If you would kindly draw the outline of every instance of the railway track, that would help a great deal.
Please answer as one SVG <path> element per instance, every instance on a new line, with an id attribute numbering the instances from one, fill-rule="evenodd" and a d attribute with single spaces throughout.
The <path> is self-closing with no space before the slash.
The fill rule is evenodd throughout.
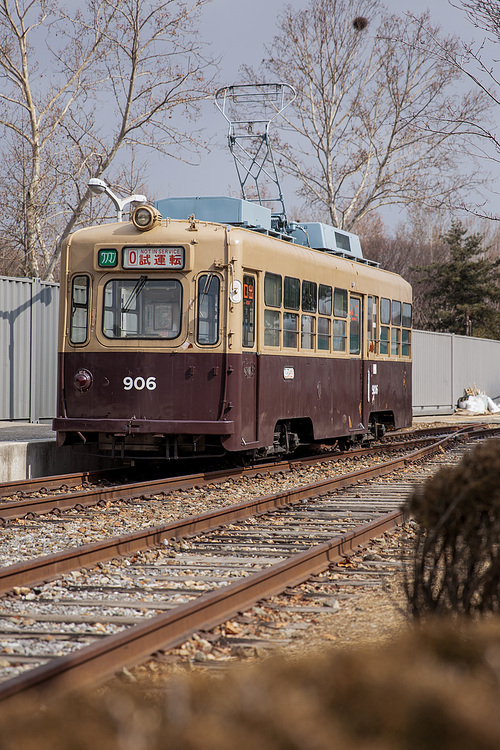
<path id="1" fill-rule="evenodd" d="M 9 525 L 9 531 L 0 538 L 0 567 L 61 549 L 79 547 L 97 539 L 168 523 L 187 515 L 196 515 L 207 509 L 224 507 L 249 497 L 273 493 L 282 489 L 356 471 L 362 466 L 371 466 L 374 460 L 382 462 L 387 455 L 403 457 L 417 445 L 426 444 L 427 437 L 420 443 L 420 436 L 416 442 L 408 441 L 401 445 L 381 446 L 367 450 L 338 454 L 332 458 L 328 454 L 269 466 L 266 470 L 249 469 L 227 472 L 212 472 L 208 474 L 160 480 L 153 483 L 132 483 L 117 487 L 92 487 L 70 494 L 43 495 L 0 504 L 0 516 L 3 509 L 5 517 L 3 522 Z M 44 511 L 42 515 L 35 514 L 40 502 Z"/>
<path id="2" fill-rule="evenodd" d="M 274 595 L 325 569 L 363 544 L 402 521 L 399 506 L 410 485 L 430 475 L 445 458 L 444 446 L 456 442 L 456 436 L 449 436 L 424 448 L 356 472 L 326 479 L 151 528 L 67 550 L 0 569 L 0 588 L 5 594 L 0 607 L 1 648 L 0 655 L 0 699 L 6 700 L 25 691 L 43 692 L 109 676 L 122 667 L 134 665 L 159 649 L 172 648 L 200 628 L 206 629 L 235 615 L 255 602 Z M 438 458 L 415 470 L 391 491 L 381 476 L 400 471 L 437 451 Z M 459 445 L 455 450 L 458 455 L 466 449 Z"/>
<path id="3" fill-rule="evenodd" d="M 330 565 L 327 569 L 311 576 L 305 581 L 261 601 L 209 631 L 196 632 L 178 647 L 156 655 L 133 670 L 121 673 L 117 679 L 146 682 L 148 691 L 156 684 L 162 689 L 167 679 L 182 669 L 200 668 L 207 670 L 225 671 L 236 661 L 253 660 L 277 649 L 302 655 L 305 647 L 323 649 L 328 642 L 337 641 L 343 643 L 370 640 L 370 633 L 377 638 L 384 633 L 389 634 L 401 616 L 397 609 L 402 599 L 400 584 L 404 550 L 407 546 L 408 535 L 413 534 L 413 524 L 405 524 L 387 532 L 383 536 L 372 540 Z M 367 618 L 366 605 L 372 613 Z M 374 613 L 374 601 L 377 605 Z"/>
<path id="4" fill-rule="evenodd" d="M 0 524 L 5 525 L 9 520 L 57 511 L 101 505 L 118 500 L 123 501 L 139 498 L 149 499 L 160 493 L 164 494 L 181 489 L 186 490 L 193 487 L 202 487 L 232 478 L 253 477 L 265 470 L 274 474 L 306 466 L 312 466 L 331 461 L 379 456 L 394 450 L 413 450 L 418 446 L 430 445 L 441 437 L 459 432 L 464 427 L 456 426 L 448 429 L 431 428 L 413 433 L 399 433 L 374 446 L 343 452 L 326 451 L 316 455 L 301 457 L 254 467 L 227 469 L 179 476 L 161 477 L 155 480 L 121 483 L 116 480 L 124 474 L 123 469 L 105 470 L 18 481 L 0 484 Z M 479 432 L 489 429 L 487 425 L 478 424 L 473 429 Z"/>

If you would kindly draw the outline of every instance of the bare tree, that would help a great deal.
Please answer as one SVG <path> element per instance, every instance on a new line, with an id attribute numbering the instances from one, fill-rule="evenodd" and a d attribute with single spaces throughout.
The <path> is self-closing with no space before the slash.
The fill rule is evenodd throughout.
<path id="1" fill-rule="evenodd" d="M 456 194 L 473 188 L 477 179 L 468 164 L 467 175 L 461 167 L 461 123 L 486 113 L 487 101 L 481 92 L 458 94 L 454 87 L 460 72 L 444 59 L 430 58 L 422 48 L 423 24 L 428 25 L 428 15 L 413 21 L 385 13 L 383 6 L 371 0 L 311 0 L 307 10 L 295 12 L 288 6 L 279 19 L 280 32 L 266 50 L 268 55 L 262 64 L 267 73 L 292 85 L 297 91 L 297 103 L 284 114 L 289 134 L 278 142 L 282 169 L 300 182 L 299 193 L 307 205 L 319 211 L 336 226 L 351 229 L 369 212 L 390 204 L 408 205 L 416 201 L 432 207 L 448 205 Z M 456 48 L 456 40 L 442 38 L 442 46 L 451 51 Z"/>
<path id="2" fill-rule="evenodd" d="M 184 124 L 193 114 L 195 103 L 206 95 L 204 76 L 210 65 L 195 34 L 198 11 L 209 0 L 87 0 L 84 6 L 71 14 L 63 0 L 0 0 L 0 74 L 5 82 L 0 92 L 0 126 L 4 131 L 1 145 L 0 188 L 6 200 L 0 226 L 4 238 L 8 237 L 24 252 L 24 272 L 48 279 L 53 277 L 59 257 L 60 241 L 78 225 L 89 208 L 88 178 L 124 168 L 119 153 L 126 146 L 138 153 L 150 148 L 168 155 L 186 155 L 196 142 L 174 127 L 172 113 L 182 108 Z"/>
<path id="3" fill-rule="evenodd" d="M 450 56 L 439 44 L 436 45 L 439 54 L 446 55 L 449 62 L 455 66 L 461 73 L 466 75 L 473 84 L 487 96 L 496 108 L 500 103 L 500 97 L 497 89 L 500 84 L 500 77 L 495 70 L 495 46 L 500 44 L 500 6 L 497 0 L 463 0 L 460 4 L 455 6 L 464 10 L 471 26 L 480 32 L 481 38 L 477 41 L 463 41 L 455 54 Z M 500 135 L 493 130 L 480 128 L 474 121 L 474 131 L 494 143 L 497 153 L 500 154 Z"/>
<path id="4" fill-rule="evenodd" d="M 496 71 L 496 58 L 500 41 L 500 6 L 497 0 L 458 0 L 456 4 L 450 0 L 450 4 L 457 9 L 463 10 L 471 25 L 471 32 L 479 34 L 478 38 L 462 39 L 452 48 L 447 48 L 425 20 L 413 18 L 413 23 L 421 23 L 422 46 L 428 56 L 441 61 L 471 83 L 474 90 L 481 94 L 489 103 L 493 116 L 482 121 L 465 113 L 461 123 L 461 130 L 467 138 L 466 147 L 481 162 L 488 167 L 494 162 L 500 162 L 500 135 L 497 124 L 498 118 L 496 114 L 500 105 L 500 97 L 499 93 L 500 77 Z M 498 220 L 498 211 L 486 208 L 491 195 L 491 179 L 488 184 L 488 198 L 471 203 L 461 202 L 458 207 L 481 218 Z"/>

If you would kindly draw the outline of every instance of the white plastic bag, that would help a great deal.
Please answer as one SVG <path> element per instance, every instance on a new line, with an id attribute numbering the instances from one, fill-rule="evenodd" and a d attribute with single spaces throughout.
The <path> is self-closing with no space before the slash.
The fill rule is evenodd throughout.
<path id="1" fill-rule="evenodd" d="M 458 407 L 476 414 L 496 413 L 500 411 L 500 409 L 493 401 L 490 397 L 483 394 L 479 394 L 477 395 L 470 395 L 458 402 Z"/>

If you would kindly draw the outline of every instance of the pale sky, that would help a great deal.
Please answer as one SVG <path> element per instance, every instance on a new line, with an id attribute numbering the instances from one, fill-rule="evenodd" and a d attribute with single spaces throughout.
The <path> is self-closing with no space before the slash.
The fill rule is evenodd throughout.
<path id="1" fill-rule="evenodd" d="M 276 15 L 287 3 L 297 9 L 306 8 L 308 4 L 307 0 L 245 0 L 213 0 L 203 10 L 204 23 L 200 30 L 205 41 L 212 43 L 212 55 L 221 55 L 220 72 L 221 85 L 239 83 L 238 70 L 242 64 L 258 65 L 264 54 L 264 44 L 269 43 L 276 32 Z M 202 155 L 200 166 L 190 166 L 171 159 L 152 161 L 159 166 L 150 168 L 150 187 L 155 193 L 155 198 L 174 196 L 203 195 L 226 195 L 230 186 L 236 195 L 239 184 L 233 160 L 226 143 L 227 124 L 212 102 L 203 105 L 203 118 L 202 125 L 208 138 L 214 139 L 214 146 L 209 154 Z M 456 9 L 446 0 L 434 0 L 430 11 L 432 21 L 442 26 L 444 33 L 471 37 L 472 29 L 463 12 Z M 420 14 L 430 6 L 428 0 L 386 0 L 386 8 L 402 15 L 407 10 L 414 14 Z M 284 183 L 285 202 L 288 208 L 300 204 L 295 195 L 290 195 Z M 395 209 L 396 213 L 393 218 L 396 222 L 399 209 Z"/>

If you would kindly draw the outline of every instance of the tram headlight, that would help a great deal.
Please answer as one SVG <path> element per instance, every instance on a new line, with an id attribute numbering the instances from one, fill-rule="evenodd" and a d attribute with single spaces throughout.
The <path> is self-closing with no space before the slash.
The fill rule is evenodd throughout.
<path id="1" fill-rule="evenodd" d="M 85 369 L 80 369 L 75 375 L 73 379 L 73 384 L 76 390 L 83 392 L 87 390 L 91 387 L 93 380 L 93 376 L 89 371 Z"/>
<path id="2" fill-rule="evenodd" d="M 154 207 L 145 205 L 140 205 L 133 211 L 131 219 L 136 228 L 141 231 L 148 231 L 161 219 L 161 215 Z"/>

